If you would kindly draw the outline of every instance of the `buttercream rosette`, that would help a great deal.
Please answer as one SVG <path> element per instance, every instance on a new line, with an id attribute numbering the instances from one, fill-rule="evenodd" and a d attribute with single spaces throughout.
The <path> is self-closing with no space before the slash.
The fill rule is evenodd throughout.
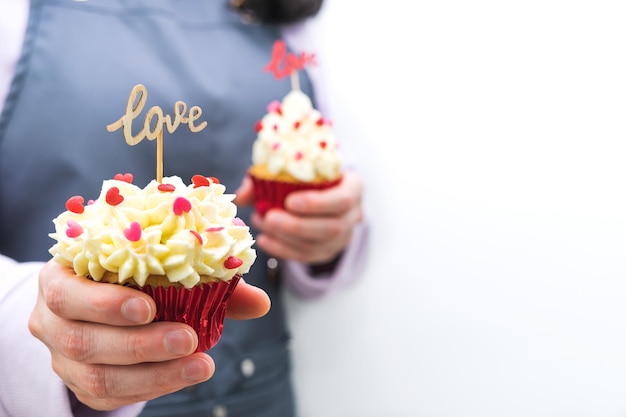
<path id="1" fill-rule="evenodd" d="M 156 320 L 178 321 L 187 323 L 197 331 L 199 338 L 198 352 L 215 346 L 221 335 L 225 316 L 226 304 L 240 278 L 249 271 L 256 258 L 256 252 L 252 247 L 254 242 L 248 226 L 236 216 L 237 208 L 233 202 L 234 194 L 225 194 L 225 186 L 216 178 L 197 175 L 192 178 L 192 184 L 186 185 L 179 176 L 166 177 L 160 182 L 153 180 L 143 189 L 133 184 L 131 174 L 117 174 L 114 179 L 103 181 L 100 197 L 85 204 L 83 197 L 75 196 L 67 200 L 66 210 L 53 220 L 55 231 L 49 235 L 57 242 L 49 249 L 55 261 L 73 268 L 76 274 L 96 281 L 129 286 L 149 294 L 157 304 Z"/>

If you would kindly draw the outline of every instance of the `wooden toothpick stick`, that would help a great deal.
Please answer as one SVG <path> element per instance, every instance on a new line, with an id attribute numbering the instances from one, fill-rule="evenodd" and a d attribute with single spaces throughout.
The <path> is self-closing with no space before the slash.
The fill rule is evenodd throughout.
<path id="1" fill-rule="evenodd" d="M 157 169 L 156 178 L 159 183 L 162 183 L 163 173 L 163 134 L 162 130 L 158 132 L 157 143 L 157 164 L 156 162 Z"/>

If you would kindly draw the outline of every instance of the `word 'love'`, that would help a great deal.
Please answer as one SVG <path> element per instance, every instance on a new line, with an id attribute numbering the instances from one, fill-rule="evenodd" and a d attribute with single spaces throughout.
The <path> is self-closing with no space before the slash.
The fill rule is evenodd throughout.
<path id="1" fill-rule="evenodd" d="M 169 114 L 164 115 L 163 110 L 158 106 L 154 106 L 149 109 L 145 116 L 142 128 L 137 135 L 132 135 L 132 126 L 133 120 L 137 118 L 144 109 L 147 99 L 147 89 L 143 84 L 137 84 L 131 91 L 127 104 L 126 113 L 113 123 L 107 125 L 107 130 L 112 133 L 123 126 L 123 132 L 126 143 L 132 146 L 138 144 L 145 138 L 149 140 L 153 140 L 162 135 L 164 125 L 170 134 L 174 132 L 181 124 L 187 124 L 191 132 L 199 132 L 207 126 L 206 120 L 197 125 L 194 124 L 202 114 L 201 108 L 197 106 L 192 106 L 187 114 L 187 105 L 181 101 L 177 101 L 174 105 L 174 121 Z"/>
<path id="2" fill-rule="evenodd" d="M 264 70 L 273 74 L 275 78 L 280 79 L 292 75 L 293 72 L 302 70 L 308 64 L 315 65 L 315 55 L 306 53 L 303 52 L 296 56 L 295 54 L 287 52 L 287 48 L 285 42 L 281 40 L 277 40 L 273 45 L 270 62 L 265 66 Z"/>

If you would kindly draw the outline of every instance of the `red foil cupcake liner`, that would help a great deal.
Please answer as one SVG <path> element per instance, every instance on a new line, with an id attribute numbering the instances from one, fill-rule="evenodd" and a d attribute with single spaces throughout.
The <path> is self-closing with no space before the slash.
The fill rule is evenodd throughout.
<path id="1" fill-rule="evenodd" d="M 182 287 L 135 287 L 153 298 L 156 304 L 157 310 L 155 321 L 173 321 L 185 323 L 191 326 L 198 333 L 198 345 L 197 352 L 205 351 L 216 345 L 221 336 L 226 312 L 227 302 L 240 279 L 242 275 L 236 275 L 228 281 L 220 281 L 207 284 L 202 284 L 189 289 Z"/>
<path id="2" fill-rule="evenodd" d="M 255 210 L 262 216 L 271 208 L 284 208 L 284 202 L 288 194 L 295 191 L 317 189 L 321 190 L 332 187 L 340 183 L 342 178 L 332 181 L 320 183 L 295 183 L 261 179 L 249 174 L 254 186 Z"/>

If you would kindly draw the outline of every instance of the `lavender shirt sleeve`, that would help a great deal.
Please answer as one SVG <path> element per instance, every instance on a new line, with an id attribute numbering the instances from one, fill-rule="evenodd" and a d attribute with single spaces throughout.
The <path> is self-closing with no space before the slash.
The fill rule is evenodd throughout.
<path id="1" fill-rule="evenodd" d="M 0 373 L 2 380 L 0 387 L 0 417 L 26 417 L 35 416 L 58 417 L 136 417 L 143 408 L 143 402 L 108 412 L 95 411 L 83 405 L 76 400 L 59 377 L 52 371 L 50 354 L 46 346 L 29 332 L 28 321 L 38 293 L 38 274 L 42 263 L 18 263 L 0 254 L 0 328 L 3 332 L 0 336 Z"/>

